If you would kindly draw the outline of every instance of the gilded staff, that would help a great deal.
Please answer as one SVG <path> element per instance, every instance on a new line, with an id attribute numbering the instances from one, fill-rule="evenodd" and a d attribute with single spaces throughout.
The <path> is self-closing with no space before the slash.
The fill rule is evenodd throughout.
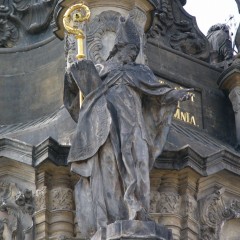
<path id="1" fill-rule="evenodd" d="M 71 19 L 74 22 L 82 22 L 87 21 L 90 17 L 90 11 L 88 7 L 82 3 L 78 4 L 76 4 L 74 5 L 69 8 L 68 9 L 64 15 L 63 19 L 63 23 L 64 27 L 68 33 L 75 35 L 76 40 L 77 38 L 78 53 L 76 56 L 77 59 L 80 60 L 85 58 L 84 49 L 84 41 L 85 37 L 84 33 L 82 29 L 76 28 L 71 26 L 70 23 Z M 80 103 L 80 107 L 81 107 L 83 100 L 83 95 L 81 91 L 80 91 L 79 95 Z"/>
<path id="2" fill-rule="evenodd" d="M 88 7 L 82 3 L 78 4 L 76 4 L 72 6 L 68 9 L 64 15 L 63 19 L 63 23 L 64 27 L 68 33 L 75 35 L 78 45 L 78 52 L 77 56 L 76 56 L 78 60 L 85 58 L 83 43 L 83 41 L 85 38 L 85 36 L 83 30 L 73 27 L 69 24 L 72 18 L 73 22 L 82 22 L 87 21 L 90 17 L 90 11 Z M 77 11 L 73 14 L 71 14 L 75 11 Z"/>

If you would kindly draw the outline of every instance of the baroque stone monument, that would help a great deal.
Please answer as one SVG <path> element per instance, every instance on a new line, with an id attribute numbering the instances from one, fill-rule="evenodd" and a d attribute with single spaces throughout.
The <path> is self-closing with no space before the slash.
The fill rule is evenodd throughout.
<path id="1" fill-rule="evenodd" d="M 222 61 L 216 64 L 212 62 L 213 57 L 210 43 L 198 28 L 194 17 L 184 10 L 185 0 L 86 0 L 84 4 L 90 8 L 91 16 L 87 22 L 77 22 L 70 26 L 82 28 L 85 38 L 80 45 L 87 59 L 79 61 L 76 57 L 79 46 L 75 37 L 64 30 L 63 18 L 69 7 L 80 3 L 73 0 L 44 1 L 12 0 L 0 0 L 0 193 L 0 240 L 79 240 L 88 238 L 97 239 L 140 239 L 163 239 L 184 240 L 231 240 L 240 238 L 240 189 L 238 184 L 240 177 L 239 130 L 239 59 Z M 186 93 L 186 89 L 192 89 L 189 101 L 176 101 Z M 84 98 L 80 111 L 79 104 L 79 88 Z M 125 25 L 132 25 L 131 30 L 126 32 Z M 79 19 L 79 13 L 73 12 L 74 19 Z"/>

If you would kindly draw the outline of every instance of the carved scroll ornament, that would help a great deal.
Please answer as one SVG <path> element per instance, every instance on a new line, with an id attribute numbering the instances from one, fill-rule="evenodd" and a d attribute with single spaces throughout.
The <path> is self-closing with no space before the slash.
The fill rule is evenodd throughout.
<path id="1" fill-rule="evenodd" d="M 11 48 L 17 46 L 23 46 L 28 45 L 32 42 L 41 41 L 42 35 L 38 38 L 32 36 L 46 31 L 52 19 L 53 11 L 55 5 L 55 1 L 47 0 L 34 1 L 28 0 L 11 0 L 7 1 L 3 0 L 0 3 L 0 48 Z"/>
<path id="2" fill-rule="evenodd" d="M 234 199 L 229 203 L 231 204 L 226 204 L 223 199 L 222 196 L 225 190 L 226 189 L 222 188 L 214 192 L 204 200 L 203 208 L 201 214 L 201 222 L 202 220 L 201 229 L 201 240 L 219 240 L 220 238 L 221 229 L 226 221 L 236 218 L 240 218 L 240 201 L 235 199 Z"/>

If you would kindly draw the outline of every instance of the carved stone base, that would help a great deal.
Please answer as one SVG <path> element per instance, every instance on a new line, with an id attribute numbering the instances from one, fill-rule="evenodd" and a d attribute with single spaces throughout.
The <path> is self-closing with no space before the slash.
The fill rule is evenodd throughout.
<path id="1" fill-rule="evenodd" d="M 91 239 L 92 240 L 119 240 L 123 239 L 132 240 L 132 239 L 137 240 L 145 239 L 154 240 L 172 240 L 172 232 L 163 225 L 157 224 L 156 223 L 152 221 L 147 221 L 145 222 L 141 221 L 137 221 L 125 220 L 123 221 L 118 221 L 114 223 L 109 225 L 105 228 L 103 228 L 99 229 L 96 233 Z"/>

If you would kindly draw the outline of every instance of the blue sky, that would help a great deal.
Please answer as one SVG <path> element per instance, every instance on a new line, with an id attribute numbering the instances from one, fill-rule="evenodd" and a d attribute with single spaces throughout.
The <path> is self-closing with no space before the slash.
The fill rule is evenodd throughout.
<path id="1" fill-rule="evenodd" d="M 197 23 L 200 30 L 206 35 L 207 32 L 209 28 L 213 25 L 217 23 L 226 23 L 231 15 L 234 15 L 234 18 L 229 22 L 228 22 L 232 27 L 233 31 L 238 25 L 239 19 L 239 15 L 237 6 L 235 0 L 187 0 L 187 4 L 184 7 L 187 12 L 191 15 L 196 17 Z"/>

